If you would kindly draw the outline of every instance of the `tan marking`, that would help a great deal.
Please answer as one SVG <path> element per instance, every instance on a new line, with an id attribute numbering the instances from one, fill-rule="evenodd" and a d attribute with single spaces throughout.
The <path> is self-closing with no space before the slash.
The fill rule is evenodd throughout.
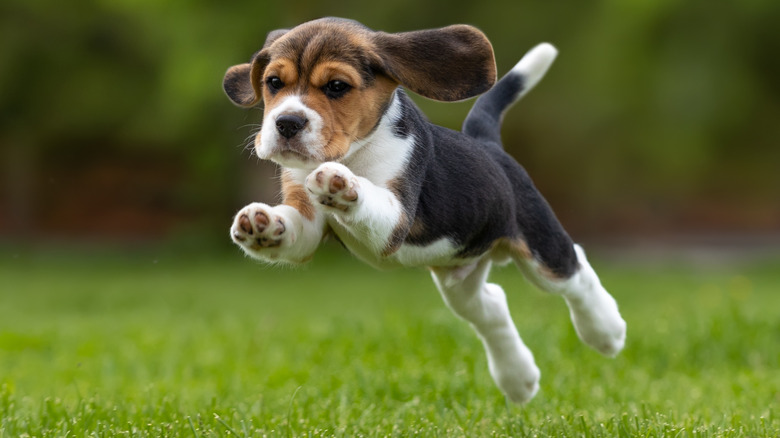
<path id="1" fill-rule="evenodd" d="M 396 87 L 395 83 L 381 77 L 377 77 L 372 86 L 361 88 L 348 82 L 353 87 L 343 96 L 337 99 L 331 99 L 326 96 L 319 87 L 310 87 L 308 93 L 302 97 L 302 103 L 318 113 L 323 118 L 323 128 L 321 134 L 323 140 L 322 157 L 324 161 L 339 161 L 348 151 L 351 143 L 368 135 L 376 125 L 384 108 L 388 105 L 393 91 Z M 330 67 L 315 70 L 322 74 L 339 71 L 338 75 L 330 77 L 322 76 L 312 80 L 312 83 L 324 83 L 347 75 L 342 67 L 337 70 L 332 68 L 332 62 Z"/>
<path id="2" fill-rule="evenodd" d="M 399 177 L 395 177 L 387 181 L 386 185 L 388 190 L 390 190 L 396 197 L 400 199 L 404 183 L 403 179 Z"/>
<path id="3" fill-rule="evenodd" d="M 413 238 L 418 237 L 422 235 L 426 232 L 426 228 L 424 223 L 420 218 L 415 218 L 415 219 L 410 228 L 409 232 L 409 236 Z"/>
<path id="4" fill-rule="evenodd" d="M 298 73 L 294 61 L 286 58 L 272 60 L 266 68 L 263 76 L 264 80 L 274 76 L 279 77 L 285 85 L 294 85 L 298 79 Z"/>
<path id="5" fill-rule="evenodd" d="M 566 278 L 565 276 L 560 276 L 556 274 L 551 270 L 542 264 L 539 264 L 536 270 L 536 272 L 547 279 L 551 281 L 559 281 Z"/>
<path id="6" fill-rule="evenodd" d="M 359 73 L 354 67 L 347 63 L 338 61 L 328 61 L 317 64 L 312 70 L 312 73 L 309 79 L 310 84 L 315 88 L 319 89 L 324 86 L 329 82 L 333 80 L 339 80 L 345 82 L 355 88 L 359 89 L 363 89 L 363 82 Z"/>
<path id="7" fill-rule="evenodd" d="M 288 95 L 294 90 L 299 79 L 296 67 L 294 61 L 286 58 L 272 60 L 266 68 L 263 77 L 263 82 L 262 87 L 263 91 L 264 111 L 266 115 L 269 112 L 282 100 L 281 97 Z M 285 85 L 283 89 L 273 94 L 265 84 L 266 80 L 274 76 L 278 77 Z"/>
<path id="8" fill-rule="evenodd" d="M 405 211 L 401 211 L 401 215 L 382 252 L 382 256 L 386 257 L 398 251 L 409 234 L 410 228 L 410 221 L 409 217 Z M 400 200 L 403 185 L 403 181 L 399 178 L 393 178 L 387 182 L 386 186 L 394 195 L 396 199 Z"/>
<path id="9" fill-rule="evenodd" d="M 530 250 L 525 241 L 520 238 L 516 238 L 514 239 L 501 239 L 497 241 L 497 245 L 501 246 L 504 250 L 508 251 L 511 256 L 516 259 L 532 259 L 532 254 Z"/>
<path id="10" fill-rule="evenodd" d="M 493 251 L 494 255 L 507 255 L 519 263 L 535 259 L 532 252 L 525 241 L 521 238 L 510 239 L 506 238 L 502 238 L 495 242 Z M 558 275 L 539 262 L 539 266 L 535 268 L 537 273 L 549 280 L 556 281 L 566 278 Z"/>
<path id="11" fill-rule="evenodd" d="M 311 221 L 315 219 L 315 210 L 303 185 L 294 182 L 290 176 L 285 171 L 282 175 L 282 184 L 283 204 L 293 207 L 305 218 Z"/>
<path id="12" fill-rule="evenodd" d="M 381 254 L 384 258 L 398 251 L 408 235 L 409 225 L 409 219 L 405 212 L 402 212 L 400 217 L 398 223 L 389 237 L 385 247 Z"/>

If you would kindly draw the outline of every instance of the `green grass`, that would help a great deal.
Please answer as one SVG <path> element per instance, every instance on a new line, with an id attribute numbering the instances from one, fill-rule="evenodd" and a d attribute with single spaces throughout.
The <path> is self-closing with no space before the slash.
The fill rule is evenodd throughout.
<path id="1" fill-rule="evenodd" d="M 505 287 L 516 324 L 542 370 L 541 391 L 525 406 L 507 405 L 490 378 L 481 344 L 468 326 L 447 311 L 425 270 L 376 272 L 332 247 L 305 269 L 264 268 L 236 254 L 217 256 L 173 255 L 47 255 L 0 253 L 0 437 L 37 436 L 248 436 L 636 436 L 729 437 L 780 436 L 780 273 L 775 264 L 697 269 L 671 265 L 623 266 L 592 260 L 603 282 L 617 299 L 630 329 L 626 349 L 615 359 L 605 359 L 578 342 L 562 299 L 533 290 L 512 267 L 495 270 L 492 279 Z"/>

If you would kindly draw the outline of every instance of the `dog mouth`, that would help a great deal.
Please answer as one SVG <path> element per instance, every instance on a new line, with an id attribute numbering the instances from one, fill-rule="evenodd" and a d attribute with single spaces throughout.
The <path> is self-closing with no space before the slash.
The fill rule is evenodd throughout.
<path id="1" fill-rule="evenodd" d="M 320 160 L 307 151 L 306 152 L 301 145 L 289 143 L 287 144 L 279 144 L 269 158 L 273 161 L 282 166 L 290 168 L 307 168 L 318 165 Z"/>
<path id="2" fill-rule="evenodd" d="M 326 153 L 333 148 L 333 138 L 329 137 L 323 138 L 320 136 L 315 143 L 296 137 L 288 139 L 280 138 L 273 138 L 266 142 L 262 141 L 262 137 L 258 135 L 255 140 L 255 150 L 259 159 L 269 160 L 287 168 L 312 169 L 323 162 L 330 161 L 337 161 L 345 155 L 340 150 L 334 151 L 340 153 L 330 154 Z"/>
<path id="3" fill-rule="evenodd" d="M 300 168 L 304 169 L 313 168 L 326 161 L 340 161 L 344 153 L 328 154 L 329 149 L 333 149 L 333 138 L 318 139 L 325 142 L 315 145 L 309 144 L 296 138 L 290 139 L 277 139 L 276 143 L 271 152 L 266 158 L 271 160 L 284 167 L 291 168 Z"/>

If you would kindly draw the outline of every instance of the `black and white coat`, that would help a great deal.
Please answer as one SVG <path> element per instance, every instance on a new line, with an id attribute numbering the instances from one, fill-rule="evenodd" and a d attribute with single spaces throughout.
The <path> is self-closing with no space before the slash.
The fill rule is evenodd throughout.
<path id="1" fill-rule="evenodd" d="M 374 32 L 353 21 L 326 18 L 288 30 L 271 32 L 263 49 L 249 63 L 231 67 L 225 76 L 224 89 L 234 102 L 246 107 L 265 101 L 264 123 L 254 142 L 258 156 L 281 164 L 284 202 L 275 206 L 251 202 L 237 213 L 229 235 L 252 258 L 270 262 L 303 263 L 310 259 L 326 233 L 333 233 L 356 257 L 377 268 L 427 266 L 447 305 L 460 317 L 471 323 L 485 345 L 490 371 L 499 388 L 514 402 L 526 402 L 537 392 L 540 372 L 512 322 L 502 287 L 486 282 L 491 264 L 514 262 L 528 279 L 543 290 L 561 295 L 569 305 L 572 321 L 580 339 L 603 354 L 613 356 L 623 349 L 626 327 L 614 299 L 604 289 L 580 247 L 573 243 L 523 168 L 502 149 L 499 129 L 504 112 L 542 78 L 558 53 L 549 43 L 537 46 L 495 85 L 495 68 L 491 46 L 479 31 L 466 25 L 398 34 Z M 424 96 L 440 100 L 459 100 L 482 92 L 459 132 L 431 124 L 398 85 L 403 85 Z"/>

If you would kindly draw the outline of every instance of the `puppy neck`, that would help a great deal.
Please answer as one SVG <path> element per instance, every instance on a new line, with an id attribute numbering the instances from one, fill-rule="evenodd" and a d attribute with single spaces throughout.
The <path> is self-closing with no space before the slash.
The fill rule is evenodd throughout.
<path id="1" fill-rule="evenodd" d="M 377 184 L 383 184 L 401 174 L 411 155 L 415 142 L 414 134 L 404 127 L 408 126 L 403 119 L 405 117 L 407 102 L 403 92 L 399 87 L 394 92 L 375 129 L 367 137 L 355 141 L 350 145 L 350 149 L 341 162 L 357 174 L 365 177 Z"/>

